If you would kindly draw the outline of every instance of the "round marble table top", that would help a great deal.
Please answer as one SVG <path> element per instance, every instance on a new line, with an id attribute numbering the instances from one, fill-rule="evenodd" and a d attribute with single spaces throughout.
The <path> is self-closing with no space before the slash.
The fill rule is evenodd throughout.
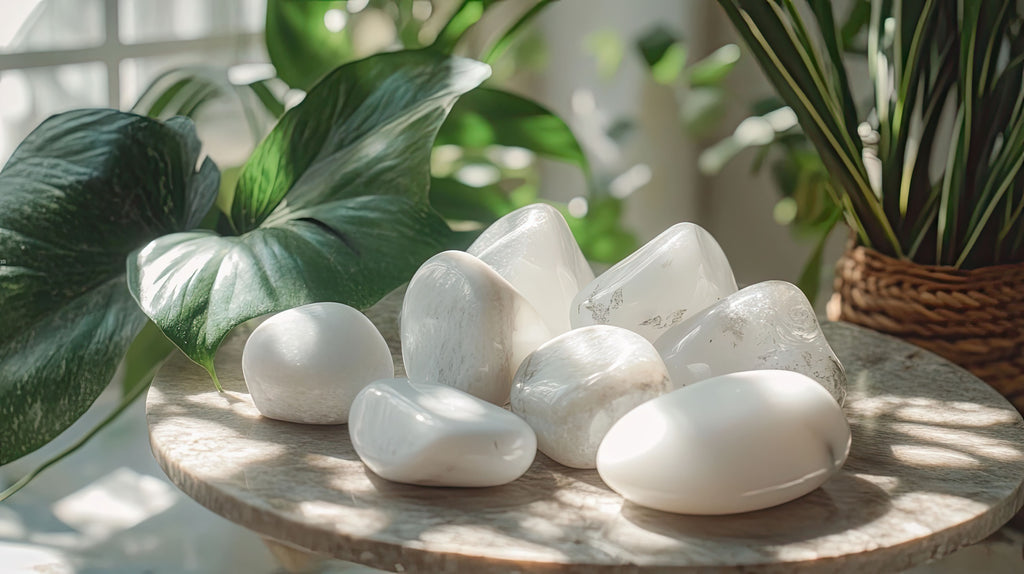
<path id="1" fill-rule="evenodd" d="M 945 360 L 901 341 L 843 323 L 822 326 L 849 375 L 849 395 L 845 408 L 853 434 L 851 455 L 842 471 L 813 493 L 775 508 L 732 516 L 684 516 L 649 510 L 624 501 L 602 483 L 595 471 L 566 468 L 540 454 L 524 477 L 506 486 L 480 489 L 418 487 L 387 482 L 366 469 L 355 454 L 345 426 L 309 426 L 261 418 L 246 391 L 239 364 L 244 337 L 228 339 L 218 357 L 218 373 L 226 392 L 218 393 L 203 370 L 178 354 L 163 367 L 148 395 L 147 410 L 153 454 L 172 481 L 187 494 L 220 515 L 261 534 L 310 551 L 391 571 L 456 572 L 519 572 L 790 571 L 871 572 L 901 570 L 978 541 L 999 528 L 1024 502 L 1024 424 L 1015 410 L 983 382 Z M 385 334 L 395 332 L 394 304 L 370 312 Z"/>

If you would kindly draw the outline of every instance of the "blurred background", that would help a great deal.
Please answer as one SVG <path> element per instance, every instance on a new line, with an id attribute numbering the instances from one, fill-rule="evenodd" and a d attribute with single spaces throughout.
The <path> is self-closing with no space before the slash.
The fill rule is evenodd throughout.
<path id="1" fill-rule="evenodd" d="M 594 183 L 622 202 L 621 223 L 641 244 L 677 221 L 695 221 L 710 230 L 726 250 L 741 285 L 772 278 L 796 281 L 812 244 L 793 239 L 791 232 L 777 223 L 779 195 L 767 170 L 752 175 L 753 150 L 733 160 L 716 176 L 698 169 L 701 153 L 727 136 L 771 92 L 752 59 L 740 57 L 731 29 L 715 3 L 708 1 L 645 0 L 641 3 L 606 0 L 563 0 L 548 6 L 495 65 L 495 82 L 538 101 L 566 121 L 579 139 L 592 169 Z M 238 85 L 274 77 L 263 34 L 267 11 L 266 0 L 1 0 L 0 11 L 0 163 L 41 120 L 57 112 L 80 107 L 132 108 L 161 73 L 190 66 L 223 71 Z M 457 4 L 456 0 L 350 1 L 323 9 L 322 28 L 342 39 L 338 59 L 355 58 L 417 42 L 428 43 Z M 245 107 L 232 98 L 212 99 L 194 114 L 206 149 L 222 168 L 242 164 L 256 142 Z M 574 214 L 586 214 L 588 191 L 588 183 L 579 169 L 561 162 L 538 161 L 538 196 L 571 204 Z M 711 55 L 720 63 L 722 77 L 691 87 L 685 69 Z M 668 47 L 659 76 L 653 72 L 639 44 L 659 34 Z M 475 164 L 457 176 L 473 185 L 488 184 L 495 175 Z M 286 105 L 291 95 L 285 82 L 267 83 Z M 399 19 L 411 19 L 419 37 L 410 40 Z M 611 248 L 607 260 L 631 251 L 636 243 Z M 516 167 L 522 156 L 507 155 L 506 166 Z M 256 130 L 270 128 L 272 117 Z M 531 3 L 505 0 L 511 6 Z M 496 12 L 490 24 L 504 19 Z M 408 5 L 409 16 L 398 15 Z"/>
<path id="2" fill-rule="evenodd" d="M 843 229 L 826 234 L 834 220 L 815 178 L 819 164 L 803 144 L 794 117 L 770 97 L 772 90 L 751 58 L 744 56 L 724 15 L 711 0 L 561 0 L 546 8 L 493 63 L 495 84 L 539 102 L 565 120 L 579 141 L 589 168 L 517 147 L 494 146 L 456 138 L 435 148 L 432 169 L 453 193 L 477 193 L 495 200 L 483 206 L 488 217 L 539 198 L 556 202 L 569 214 L 588 255 L 600 265 L 610 264 L 676 222 L 693 221 L 709 230 L 727 252 L 740 286 L 773 278 L 800 283 L 821 309 L 831 284 L 831 267 L 847 238 Z M 255 0 L 0 0 L 0 165 L 39 122 L 54 113 L 81 107 L 113 107 L 157 115 L 192 114 L 206 149 L 223 170 L 242 163 L 274 120 L 274 108 L 301 102 L 309 64 L 324 54 L 343 62 L 381 51 L 429 44 L 458 4 L 458 0 L 355 0 L 319 3 L 315 14 L 291 12 L 287 2 Z M 168 483 L 149 453 L 142 402 L 82 449 L 0 506 L 0 571 L 93 572 L 274 572 L 279 568 L 259 538 L 201 508 Z M 1017 571 L 1023 539 L 1011 533 L 920 571 Z M 506 0 L 493 7 L 457 50 L 475 58 L 490 29 L 529 8 L 531 1 Z M 0 471 L 0 489 L 68 443 L 64 438 Z M 120 389 L 114 388 L 63 436 L 79 437 L 117 403 Z M 303 17 L 309 34 L 290 41 L 275 28 L 292 17 Z M 849 12 L 849 34 L 860 34 L 854 12 Z M 815 254 L 821 266 L 804 266 Z"/>

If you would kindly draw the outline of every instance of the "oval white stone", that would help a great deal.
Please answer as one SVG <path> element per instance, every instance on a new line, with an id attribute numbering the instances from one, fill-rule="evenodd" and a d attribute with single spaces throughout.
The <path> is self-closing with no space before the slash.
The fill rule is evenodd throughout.
<path id="1" fill-rule="evenodd" d="M 511 212 L 493 223 L 477 238 L 467 251 L 489 265 L 517 289 L 534 307 L 545 320 L 553 336 L 570 330 L 569 308 L 573 299 L 582 287 L 594 279 L 594 275 L 572 234 L 563 216 L 554 208 L 546 204 L 532 204 Z"/>
<path id="2" fill-rule="evenodd" d="M 390 481 L 431 486 L 478 487 L 496 486 L 513 481 L 528 470 L 536 454 L 536 437 L 528 425 L 512 413 L 446 385 L 413 383 L 406 379 L 375 381 L 360 392 L 352 406 L 348 429 L 354 448 L 365 464 L 376 474 Z"/>
<path id="3" fill-rule="evenodd" d="M 263 322 L 252 332 L 243 349 L 242 360 L 243 375 L 255 405 L 262 415 L 274 419 L 311 424 L 344 424 L 348 419 L 349 409 L 357 393 L 367 384 L 375 380 L 394 376 L 394 363 L 386 341 L 369 319 L 356 309 L 340 303 L 324 302 L 305 305 L 278 313 Z"/>
<path id="4" fill-rule="evenodd" d="M 622 416 L 638 405 L 671 390 L 671 384 L 664 364 L 651 343 L 636 333 L 615 326 L 597 325 L 570 331 L 542 345 L 523 362 L 515 376 L 511 393 L 511 408 L 533 428 L 537 435 L 539 449 L 557 462 L 574 468 L 595 468 L 597 449 L 608 430 Z"/>
<path id="5" fill-rule="evenodd" d="M 746 512 L 778 505 L 809 493 L 828 480 L 845 462 L 850 448 L 850 429 L 839 405 L 821 385 L 806 376 L 790 371 L 764 370 L 729 374 L 705 380 L 656 398 L 629 412 L 609 430 L 597 453 L 597 470 L 607 485 L 627 499 L 639 505 L 665 511 L 689 514 L 724 514 Z"/>
<path id="6" fill-rule="evenodd" d="M 447 251 L 434 256 L 422 265 L 410 282 L 403 302 L 400 330 L 403 360 L 408 378 L 416 382 L 447 384 L 498 405 L 504 405 L 508 398 L 513 375 L 524 358 L 551 337 L 546 324 L 527 300 L 511 285 L 490 267 L 472 255 L 457 251 Z"/>
<path id="7" fill-rule="evenodd" d="M 677 388 L 708 378 L 733 372 L 761 369 L 775 369 L 796 371 L 817 380 L 842 404 L 845 397 L 846 378 L 844 369 L 823 334 L 812 307 L 798 287 L 783 281 L 767 281 L 749 286 L 725 298 L 670 329 L 654 343 L 664 360 L 673 383 Z"/>
<path id="8" fill-rule="evenodd" d="M 636 332 L 653 342 L 666 330 L 722 298 L 736 292 L 737 288 L 731 268 L 723 251 L 713 237 L 701 227 L 692 223 L 680 223 L 673 226 L 595 279 L 578 293 L 571 305 L 571 321 L 573 328 L 597 324 L 611 324 Z"/>

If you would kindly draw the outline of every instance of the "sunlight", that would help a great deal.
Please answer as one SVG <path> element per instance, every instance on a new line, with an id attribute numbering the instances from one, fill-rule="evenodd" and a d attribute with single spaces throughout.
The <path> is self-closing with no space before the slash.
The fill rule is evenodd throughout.
<path id="1" fill-rule="evenodd" d="M 976 455 L 1003 461 L 1015 461 L 1024 460 L 1024 453 L 1014 444 L 1008 441 L 990 438 L 977 433 L 963 430 L 910 423 L 895 423 L 890 427 L 894 430 L 925 441 L 954 446 L 957 450 L 967 451 Z"/>
<path id="2" fill-rule="evenodd" d="M 916 445 L 892 445 L 892 452 L 895 458 L 910 465 L 922 467 L 959 468 L 977 468 L 981 466 L 977 459 L 967 454 L 943 447 Z"/>
<path id="3" fill-rule="evenodd" d="M 0 541 L 0 555 L 4 560 L 3 568 L 5 572 L 44 572 L 48 574 L 71 574 L 76 571 L 67 557 L 62 553 L 55 550 L 20 544 L 11 543 Z"/>
<path id="4" fill-rule="evenodd" d="M 52 513 L 61 521 L 96 541 L 103 540 L 118 532 L 131 528 L 167 510 L 177 502 L 181 495 L 170 485 L 152 476 L 141 474 L 127 467 L 122 467 L 53 504 Z"/>
<path id="5" fill-rule="evenodd" d="M 956 417 L 956 425 L 962 427 L 983 427 L 1011 423 L 1016 419 L 1016 414 L 1008 409 L 1000 409 L 963 401 L 951 402 L 928 401 L 924 404 L 915 404 L 900 408 L 895 411 L 896 416 L 906 421 L 930 424 L 950 424 L 952 417 Z"/>

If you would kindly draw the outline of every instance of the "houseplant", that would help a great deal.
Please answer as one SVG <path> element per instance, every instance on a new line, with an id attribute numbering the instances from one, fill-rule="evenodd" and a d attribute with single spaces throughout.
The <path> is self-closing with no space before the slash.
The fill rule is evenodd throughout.
<path id="1" fill-rule="evenodd" d="M 96 428 L 101 428 L 143 392 L 158 365 L 174 345 L 208 369 L 216 385 L 212 355 L 230 329 L 252 317 L 322 299 L 366 308 L 411 275 L 421 262 L 438 251 L 466 242 L 429 202 L 431 147 L 456 101 L 490 75 L 486 64 L 450 55 L 465 31 L 483 15 L 491 0 L 461 1 L 433 43 L 420 49 L 389 52 L 317 72 L 302 103 L 284 112 L 241 169 L 236 183 L 221 185 L 221 169 L 204 156 L 192 122 L 183 116 L 160 120 L 112 110 L 77 110 L 49 118 L 24 140 L 0 175 L 0 465 L 40 448 L 75 421 L 106 386 L 124 358 L 126 390 L 122 404 Z M 475 92 L 473 113 L 488 119 L 482 105 L 513 102 L 520 117 L 506 121 L 519 146 L 546 145 L 545 152 L 584 160 L 575 139 L 562 121 L 531 101 L 491 89 Z M 95 429 L 0 494 L 0 499 L 10 496 L 40 471 L 83 444 Z M 492 40 L 496 51 L 548 1 L 542 1 Z M 320 2 L 300 5 L 322 9 Z"/>
<path id="2" fill-rule="evenodd" d="M 981 376 L 1024 411 L 1024 222 L 1021 218 L 1024 202 L 1024 94 L 1021 89 L 1024 66 L 1024 34 L 1021 11 L 1015 4 L 942 0 L 872 1 L 866 54 L 874 98 L 870 110 L 858 110 L 849 87 L 851 80 L 843 59 L 843 41 L 828 0 L 808 0 L 803 13 L 792 0 L 718 0 L 776 90 L 793 112 L 828 172 L 827 188 L 853 232 L 850 247 L 838 264 L 834 298 L 829 302 L 829 318 L 849 320 L 900 336 L 956 361 Z"/>

